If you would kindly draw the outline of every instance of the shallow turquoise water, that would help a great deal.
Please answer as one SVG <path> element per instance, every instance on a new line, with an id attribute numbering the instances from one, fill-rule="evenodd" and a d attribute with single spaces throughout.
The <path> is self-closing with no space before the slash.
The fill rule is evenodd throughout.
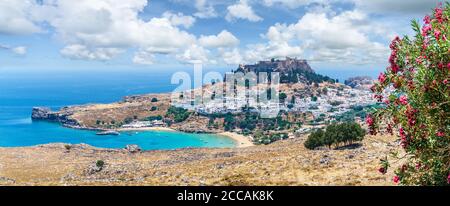
<path id="1" fill-rule="evenodd" d="M 63 106 L 90 103 L 106 103 L 120 100 L 123 96 L 135 94 L 169 92 L 173 90 L 177 85 L 170 85 L 170 73 L 165 74 L 147 71 L 139 73 L 116 72 L 106 74 L 84 73 L 54 73 L 46 74 L 0 73 L 0 147 L 30 146 L 49 143 L 84 143 L 98 147 L 107 148 L 123 148 L 128 144 L 136 144 L 145 150 L 186 148 L 187 147 L 235 147 L 235 142 L 228 138 L 215 135 L 199 134 L 190 134 L 175 132 L 158 131 L 144 132 L 125 132 L 118 136 L 98 136 L 92 131 L 77 130 L 62 127 L 58 124 L 39 121 L 34 123 L 30 118 L 32 106 L 46 106 L 57 109 Z"/>
<path id="2" fill-rule="evenodd" d="M 32 106 L 45 106 L 56 109 L 64 106 L 91 103 L 108 103 L 118 101 L 124 96 L 138 94 L 169 92 L 173 91 L 178 85 L 173 85 L 169 82 L 174 71 L 139 70 L 135 71 L 95 71 L 63 71 L 25 71 L 3 70 L 0 66 L 0 147 L 30 146 L 39 144 L 54 143 L 84 143 L 103 148 L 122 148 L 128 144 L 137 144 L 146 150 L 163 149 L 172 149 L 190 147 L 235 147 L 235 142 L 228 138 L 212 135 L 204 135 L 167 132 L 152 132 L 124 133 L 119 136 L 97 136 L 94 132 L 69 129 L 56 124 L 44 122 L 32 122 L 30 118 Z M 332 73 L 324 73 L 334 78 L 342 77 Z M 219 72 L 230 71 L 226 69 Z"/>
<path id="3" fill-rule="evenodd" d="M 74 144 L 81 143 L 85 143 L 93 146 L 105 148 L 123 148 L 129 144 L 136 144 L 146 150 L 165 149 L 173 149 L 191 147 L 233 147 L 236 143 L 228 138 L 215 135 L 201 134 L 192 134 L 177 132 L 158 131 L 134 132 L 123 132 L 118 136 L 97 136 L 94 131 L 78 130 L 66 128 L 54 123 L 40 122 L 32 122 L 28 119 L 13 121 L 7 125 L 0 125 L 0 146 L 8 147 L 23 146 L 29 146 L 50 143 L 70 143 Z"/>

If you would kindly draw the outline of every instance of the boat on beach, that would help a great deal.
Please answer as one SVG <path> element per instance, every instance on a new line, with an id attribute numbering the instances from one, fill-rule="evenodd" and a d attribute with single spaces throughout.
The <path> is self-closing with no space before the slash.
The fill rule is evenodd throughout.
<path id="1" fill-rule="evenodd" d="M 107 130 L 109 131 L 104 131 L 96 133 L 96 135 L 104 136 L 108 135 L 112 135 L 116 136 L 120 135 L 120 133 L 116 131 L 112 130 Z"/>

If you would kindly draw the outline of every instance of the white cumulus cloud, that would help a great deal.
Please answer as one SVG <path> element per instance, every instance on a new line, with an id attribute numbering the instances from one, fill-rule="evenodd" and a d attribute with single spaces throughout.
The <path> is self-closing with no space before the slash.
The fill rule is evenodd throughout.
<path id="1" fill-rule="evenodd" d="M 30 15 L 31 11 L 37 7 L 36 1 L 28 0 L 2 0 L 0 3 L 0 34 L 9 34 L 13 35 L 18 34 L 20 35 L 36 33 L 42 31 Z"/>
<path id="2" fill-rule="evenodd" d="M 21 55 L 25 55 L 27 52 L 27 48 L 23 46 L 18 46 L 20 47 L 15 47 L 11 49 L 15 54 Z"/>
<path id="3" fill-rule="evenodd" d="M 174 13 L 167 11 L 161 16 L 164 18 L 169 19 L 170 22 L 175 26 L 182 26 L 185 28 L 189 28 L 193 26 L 195 22 L 196 21 L 194 17 L 190 16 L 187 16 L 182 13 Z"/>
<path id="4" fill-rule="evenodd" d="M 350 64 L 364 64 L 385 61 L 387 53 L 389 53 L 387 45 L 377 41 L 379 39 L 387 35 L 388 30 L 377 24 L 374 24 L 365 13 L 356 10 L 346 11 L 336 15 L 322 12 L 308 12 L 295 23 L 291 24 L 282 24 L 278 23 L 270 27 L 266 33 L 262 35 L 268 42 L 262 43 L 247 45 L 247 49 L 243 54 L 244 61 L 249 62 L 253 62 L 262 59 L 277 58 L 281 58 L 286 56 L 304 58 L 314 61 L 321 62 L 342 62 Z"/>
<path id="5" fill-rule="evenodd" d="M 199 18 L 203 18 L 204 19 L 217 17 L 218 15 L 216 11 L 212 5 L 205 0 L 195 0 L 195 6 L 197 10 L 197 12 L 193 15 Z"/>
<path id="6" fill-rule="evenodd" d="M 225 63 L 231 65 L 237 65 L 245 62 L 244 61 L 244 60 L 239 50 L 240 49 L 234 48 L 231 50 L 219 49 L 219 52 L 221 60 Z"/>
<path id="7" fill-rule="evenodd" d="M 154 64 L 154 59 L 155 57 L 153 53 L 152 52 L 148 52 L 144 50 L 140 50 L 134 55 L 133 59 L 133 63 L 138 64 L 145 65 L 149 65 Z"/>
<path id="8" fill-rule="evenodd" d="M 209 54 L 210 56 L 210 52 L 202 47 L 194 44 L 195 45 L 192 45 L 183 52 L 179 54 L 176 55 L 176 57 L 181 63 L 190 64 L 212 64 L 216 63 L 214 60 L 210 59 Z"/>
<path id="9" fill-rule="evenodd" d="M 291 9 L 294 9 L 299 7 L 308 5 L 315 2 L 319 2 L 322 0 L 264 0 L 262 1 L 265 6 L 269 6 L 280 5 L 285 6 Z"/>
<path id="10" fill-rule="evenodd" d="M 21 46 L 13 47 L 6 45 L 1 45 L 0 43 L 0 50 L 4 50 L 9 51 L 17 55 L 21 56 L 26 55 L 27 51 L 27 48 L 25 46 Z"/>
<path id="11" fill-rule="evenodd" d="M 195 21 L 194 17 L 186 16 L 180 13 L 175 14 L 168 12 L 164 13 L 160 18 L 154 17 L 147 21 L 139 18 L 139 14 L 146 7 L 148 2 L 145 0 L 125 0 L 121 1 L 103 0 L 92 1 L 90 0 L 80 0 L 76 1 L 68 0 L 44 0 L 40 6 L 40 10 L 33 11 L 33 16 L 43 22 L 46 22 L 55 29 L 56 36 L 67 46 L 60 51 L 65 57 L 90 60 L 99 60 L 103 61 L 113 58 L 117 55 L 131 48 L 144 49 L 148 52 L 152 49 L 156 53 L 166 53 L 186 48 L 196 42 L 196 36 L 189 33 L 177 27 L 180 26 L 187 28 L 193 25 Z"/>
<path id="12" fill-rule="evenodd" d="M 263 21 L 263 18 L 259 16 L 253 11 L 252 7 L 248 4 L 246 0 L 240 0 L 238 3 L 228 6 L 227 9 L 228 12 L 226 16 L 226 20 L 230 22 L 235 20 L 236 19 L 240 19 L 247 20 L 253 22 Z"/>
<path id="13" fill-rule="evenodd" d="M 124 52 L 123 50 L 115 48 L 88 48 L 88 47 L 84 45 L 75 44 L 73 45 L 69 45 L 65 47 L 61 50 L 61 54 L 66 57 L 73 59 L 81 59 L 96 60 L 100 60 L 104 61 L 109 60 L 113 58 L 119 54 Z"/>
<path id="14" fill-rule="evenodd" d="M 223 30 L 217 35 L 203 36 L 203 35 L 199 38 L 199 42 L 201 46 L 208 47 L 216 48 L 225 47 L 234 47 L 238 45 L 239 44 L 239 40 L 231 33 L 226 30 Z"/>

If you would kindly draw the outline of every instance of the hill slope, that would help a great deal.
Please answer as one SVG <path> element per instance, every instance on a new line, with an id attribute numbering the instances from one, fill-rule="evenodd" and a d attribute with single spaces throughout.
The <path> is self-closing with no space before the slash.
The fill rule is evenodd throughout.
<path id="1" fill-rule="evenodd" d="M 381 175 L 377 170 L 380 159 L 390 152 L 398 149 L 393 137 L 368 136 L 363 142 L 361 147 L 355 149 L 310 151 L 303 147 L 304 138 L 292 139 L 278 142 L 265 146 L 257 146 L 246 148 L 222 149 L 186 149 L 170 151 L 150 151 L 132 154 L 124 150 L 111 150 L 94 148 L 86 145 L 73 145 L 69 151 L 61 144 L 55 144 L 21 148 L 0 148 L 0 185 L 387 185 L 391 184 L 392 170 L 386 175 Z M 98 160 L 103 160 L 106 164 L 100 172 L 89 171 Z"/>

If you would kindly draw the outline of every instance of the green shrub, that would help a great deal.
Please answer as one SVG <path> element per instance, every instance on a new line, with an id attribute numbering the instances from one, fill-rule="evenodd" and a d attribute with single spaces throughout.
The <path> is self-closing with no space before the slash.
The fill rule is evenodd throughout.
<path id="1" fill-rule="evenodd" d="M 171 106 L 168 110 L 166 114 L 166 116 L 172 117 L 175 122 L 177 123 L 185 121 L 191 114 L 187 109 Z"/>
<path id="2" fill-rule="evenodd" d="M 96 165 L 98 168 L 103 168 L 103 167 L 105 163 L 103 160 L 97 160 Z"/>
<path id="3" fill-rule="evenodd" d="M 260 145 L 258 144 L 262 144 L 266 145 L 272 143 L 276 141 L 283 140 L 288 138 L 288 134 L 286 133 L 280 133 L 265 135 L 261 133 L 255 133 L 255 134 L 253 138 L 254 143 Z"/>
<path id="4" fill-rule="evenodd" d="M 129 117 L 128 117 L 124 119 L 124 123 L 127 124 L 129 124 L 133 122 L 133 118 Z"/>
<path id="5" fill-rule="evenodd" d="M 308 149 L 314 149 L 323 145 L 322 140 L 324 135 L 324 131 L 321 129 L 318 130 L 310 134 L 307 140 L 305 141 L 304 146 Z"/>
<path id="6" fill-rule="evenodd" d="M 288 96 L 284 93 L 280 93 L 279 96 L 280 103 L 281 102 L 285 102 L 285 101 L 287 97 Z"/>
<path id="7" fill-rule="evenodd" d="M 71 145 L 68 144 L 64 145 L 64 146 L 66 150 L 69 150 L 73 147 Z"/>
<path id="8" fill-rule="evenodd" d="M 152 121 L 157 120 L 161 120 L 164 118 L 160 115 L 156 116 L 150 116 L 143 119 L 143 121 Z"/>
<path id="9" fill-rule="evenodd" d="M 306 141 L 305 140 L 304 146 L 309 149 L 314 149 L 318 147 L 325 146 L 329 148 L 333 145 L 337 147 L 342 145 L 348 145 L 358 141 L 362 141 L 366 133 L 365 129 L 362 129 L 360 125 L 354 122 L 347 122 L 338 124 L 335 123 L 327 126 L 325 131 L 320 129 L 311 133 Z"/>
<path id="10" fill-rule="evenodd" d="M 224 121 L 224 130 L 226 131 L 230 131 L 234 129 L 235 127 L 236 121 L 234 117 L 231 113 L 227 113 L 225 116 Z"/>

